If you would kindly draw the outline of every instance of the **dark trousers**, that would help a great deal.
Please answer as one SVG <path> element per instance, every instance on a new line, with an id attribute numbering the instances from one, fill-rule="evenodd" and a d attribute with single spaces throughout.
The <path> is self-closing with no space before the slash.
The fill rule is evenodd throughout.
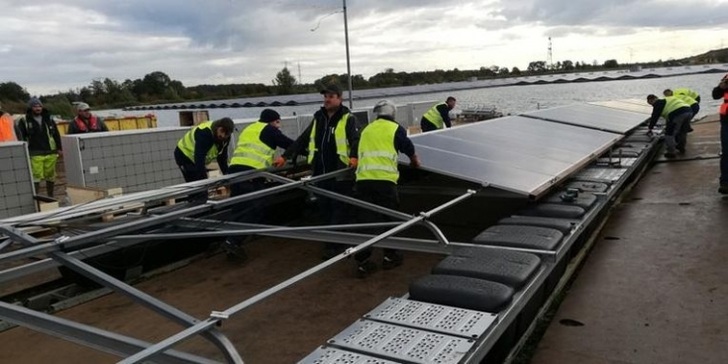
<path id="1" fill-rule="evenodd" d="M 693 113 L 693 117 L 696 117 L 699 111 L 700 111 L 700 107 L 699 103 L 694 103 L 696 104 L 691 105 L 692 113 Z"/>
<path id="2" fill-rule="evenodd" d="M 192 182 L 200 180 L 206 179 L 207 177 L 206 171 L 198 171 L 195 167 L 194 162 L 185 155 L 182 152 L 179 148 L 175 148 L 174 154 L 175 160 L 181 171 L 185 182 Z"/>
<path id="3" fill-rule="evenodd" d="M 356 219 L 352 214 L 353 208 L 347 203 L 318 195 L 317 198 L 321 219 L 326 223 L 332 225 L 351 223 Z M 317 183 L 316 186 L 342 195 L 349 196 L 353 196 L 353 189 L 354 181 L 350 180 L 342 180 L 338 181 L 334 179 L 329 179 Z M 325 243 L 324 249 L 328 252 L 327 255 L 337 254 L 344 251 L 345 246 L 333 243 Z"/>
<path id="4" fill-rule="evenodd" d="M 720 131 L 721 147 L 720 170 L 720 183 L 723 185 L 728 185 L 728 115 L 721 115 L 720 120 Z"/>
<path id="5" fill-rule="evenodd" d="M 421 118 L 420 127 L 421 125 L 422 132 L 427 132 L 437 130 L 437 127 L 426 119 L 425 117 Z"/>
<path id="6" fill-rule="evenodd" d="M 240 207 L 234 212 L 235 216 L 234 220 L 238 222 L 247 223 L 260 223 L 265 221 L 266 207 L 261 198 L 257 198 L 239 204 Z M 265 188 L 265 178 L 256 178 L 237 183 L 231 185 L 231 197 L 239 196 L 245 194 L 261 190 Z M 235 165 L 231 165 L 228 169 L 228 173 L 237 173 L 255 169 L 249 166 Z M 236 245 L 240 245 L 245 238 L 242 236 L 228 237 L 229 241 Z"/>
<path id="7" fill-rule="evenodd" d="M 383 181 L 365 180 L 356 183 L 356 194 L 359 199 L 387 208 L 397 210 L 399 207 L 399 198 L 396 184 L 389 181 Z M 358 219 L 360 223 L 370 223 L 395 221 L 390 217 L 368 210 L 364 210 L 359 214 Z M 372 247 L 359 252 L 355 255 L 355 259 L 360 263 L 369 259 L 372 253 Z M 397 250 L 393 249 L 384 249 L 384 256 L 393 256 L 397 254 Z M 378 234 L 383 231 L 379 228 L 376 233 Z"/>
<path id="8" fill-rule="evenodd" d="M 690 129 L 690 121 L 693 115 L 691 111 L 687 111 L 669 118 L 668 119 L 665 128 L 665 144 L 668 153 L 674 153 L 678 150 L 684 150 L 687 142 L 687 135 Z"/>
<path id="9" fill-rule="evenodd" d="M 185 155 L 182 152 L 179 148 L 175 148 L 174 155 L 175 160 L 184 178 L 185 182 L 192 182 L 202 180 L 207 178 L 207 174 L 205 170 L 201 171 L 197 170 L 193 162 Z M 208 195 L 207 191 L 204 192 L 196 193 L 189 196 L 188 198 L 190 202 L 206 202 Z"/>

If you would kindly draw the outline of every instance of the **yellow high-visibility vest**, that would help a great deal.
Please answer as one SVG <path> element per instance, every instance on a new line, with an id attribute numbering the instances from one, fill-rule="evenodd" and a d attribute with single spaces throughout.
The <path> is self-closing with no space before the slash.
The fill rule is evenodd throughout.
<path id="1" fill-rule="evenodd" d="M 260 136 L 263 130 L 268 124 L 261 122 L 255 122 L 244 129 L 241 134 L 232 158 L 229 165 L 242 165 L 252 167 L 256 169 L 261 169 L 270 167 L 276 150 L 271 148 L 260 140 Z"/>
<path id="2" fill-rule="evenodd" d="M 213 121 L 206 121 L 193 127 L 178 141 L 177 146 L 182 152 L 186 156 L 192 161 L 194 162 L 195 146 L 195 132 L 200 129 L 205 130 L 209 130 L 212 134 L 213 132 L 211 128 Z M 218 154 L 218 150 L 217 145 L 213 144 L 212 148 L 207 152 L 206 156 L 205 163 L 208 164 L 215 160 Z"/>
<path id="3" fill-rule="evenodd" d="M 334 134 L 336 145 L 336 151 L 343 164 L 348 166 L 349 160 L 350 148 L 346 132 L 346 125 L 348 121 L 349 113 L 345 113 L 341 118 L 334 129 Z M 316 130 L 316 126 L 317 120 L 314 118 L 310 136 L 309 147 L 309 152 L 307 160 L 310 165 L 313 159 L 314 154 L 318 149 L 315 144 Z"/>
<path id="4" fill-rule="evenodd" d="M 680 99 L 674 96 L 665 96 L 666 104 L 662 111 L 661 116 L 667 120 L 668 120 L 668 115 L 674 111 L 680 108 L 685 107 L 690 107 L 689 105 Z"/>
<path id="5" fill-rule="evenodd" d="M 375 180 L 390 181 L 397 184 L 399 176 L 397 158 L 398 160 L 398 153 L 395 148 L 394 143 L 395 134 L 399 126 L 398 124 L 384 119 L 377 119 L 364 128 L 362 132 L 359 144 L 358 155 L 359 161 L 356 172 L 356 181 L 369 180 Z"/>
<path id="6" fill-rule="evenodd" d="M 438 129 L 444 129 L 444 120 L 441 114 L 437 108 L 442 105 L 447 105 L 444 103 L 440 103 L 435 105 L 426 112 L 423 117 L 432 124 Z"/>

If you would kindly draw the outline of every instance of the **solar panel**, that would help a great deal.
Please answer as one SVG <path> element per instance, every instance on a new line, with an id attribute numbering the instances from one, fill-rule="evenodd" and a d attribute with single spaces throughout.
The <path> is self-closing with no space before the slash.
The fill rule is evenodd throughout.
<path id="1" fill-rule="evenodd" d="M 410 137 L 415 145 L 423 169 L 465 180 L 526 195 L 538 196 L 548 190 L 548 188 L 597 157 L 621 139 L 621 135 L 591 129 L 518 116 L 511 116 L 438 131 L 414 135 Z M 406 156 L 401 156 L 401 162 L 407 162 Z"/>
<path id="2" fill-rule="evenodd" d="M 646 115 L 648 116 L 651 115 L 653 108 L 646 101 L 640 100 L 628 99 L 623 100 L 606 101 L 594 102 L 590 102 L 589 104 L 601 106 L 619 110 L 634 112 Z"/>
<path id="3" fill-rule="evenodd" d="M 607 109 L 602 106 L 586 104 L 571 105 L 543 110 L 539 110 L 522 114 L 522 116 L 537 118 L 601 130 L 625 134 L 638 126 L 645 121 L 645 114 L 634 112 L 615 109 Z"/>

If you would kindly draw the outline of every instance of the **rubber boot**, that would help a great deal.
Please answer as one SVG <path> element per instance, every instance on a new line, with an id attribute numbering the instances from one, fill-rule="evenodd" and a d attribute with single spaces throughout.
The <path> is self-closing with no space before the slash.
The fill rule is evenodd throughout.
<path id="1" fill-rule="evenodd" d="M 52 181 L 46 181 L 47 195 L 49 197 L 53 198 L 54 196 L 54 182 Z"/>

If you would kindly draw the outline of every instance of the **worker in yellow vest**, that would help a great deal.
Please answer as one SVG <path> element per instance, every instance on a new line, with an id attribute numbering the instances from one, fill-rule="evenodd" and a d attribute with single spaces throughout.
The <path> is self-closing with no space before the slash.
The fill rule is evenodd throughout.
<path id="1" fill-rule="evenodd" d="M 382 100 L 375 105 L 374 112 L 376 119 L 362 130 L 358 153 L 359 161 L 356 171 L 356 191 L 359 199 L 392 209 L 398 209 L 399 203 L 397 184 L 399 178 L 398 163 L 398 154 L 403 153 L 408 156 L 412 167 L 419 167 L 420 163 L 413 144 L 407 136 L 406 130 L 395 121 L 396 109 L 395 105 L 387 100 Z M 370 261 L 371 249 L 367 249 L 356 253 L 355 258 L 357 264 L 356 273 L 358 277 L 364 278 L 376 270 L 376 264 Z M 390 269 L 402 265 L 403 257 L 401 253 L 393 249 L 384 249 L 383 268 Z M 376 222 L 379 214 L 373 213 L 367 213 L 361 217 L 364 222 Z"/>
<path id="2" fill-rule="evenodd" d="M 679 88 L 674 90 L 668 89 L 663 90 L 663 96 L 674 96 L 679 98 L 687 103 L 691 108 L 694 117 L 696 117 L 700 109 L 700 97 L 698 93 L 690 89 L 686 88 Z"/>
<path id="3" fill-rule="evenodd" d="M 342 105 L 342 91 L 337 85 L 331 84 L 324 87 L 320 92 L 323 96 L 323 106 L 314 113 L 312 122 L 286 151 L 283 155 L 284 159 L 290 159 L 297 155 L 306 154 L 314 176 L 356 166 L 357 162 L 357 149 L 359 141 L 360 129 L 359 121 L 346 106 Z M 352 209 L 345 203 L 320 196 L 317 201 L 323 220 L 329 224 L 343 224 L 353 220 Z M 318 182 L 316 186 L 344 195 L 353 195 L 353 170 L 352 173 L 341 175 L 335 179 L 329 179 Z M 325 243 L 322 259 L 331 258 L 344 250 L 343 244 Z"/>
<path id="4" fill-rule="evenodd" d="M 206 165 L 216 160 L 224 175 L 227 171 L 228 164 L 227 147 L 232 133 L 234 129 L 234 122 L 229 118 L 226 117 L 215 121 L 207 121 L 199 124 L 191 128 L 178 142 L 174 154 L 175 160 L 181 171 L 186 182 L 191 182 L 207 178 L 207 172 Z"/>
<path id="5" fill-rule="evenodd" d="M 54 197 L 54 193 L 56 173 L 56 167 L 58 158 L 62 153 L 62 147 L 60 135 L 57 126 L 50 113 L 47 109 L 43 107 L 41 100 L 36 97 L 32 97 L 29 101 L 25 116 L 18 121 L 18 139 L 27 142 L 30 158 L 35 190 L 37 195 L 41 181 L 46 181 L 46 194 L 50 197 Z"/>
<path id="6" fill-rule="evenodd" d="M 451 127 L 451 121 L 449 115 L 450 110 L 454 108 L 456 104 L 456 99 L 451 96 L 446 99 L 446 102 L 437 104 L 432 107 L 422 116 L 420 124 L 421 126 L 422 132 L 432 131 Z"/>
<path id="7" fill-rule="evenodd" d="M 685 153 L 686 141 L 690 121 L 693 115 L 690 106 L 679 98 L 672 96 L 665 97 L 664 99 L 660 99 L 655 95 L 651 94 L 647 96 L 647 101 L 653 108 L 652 114 L 649 120 L 648 128 L 650 133 L 661 116 L 666 120 L 665 132 L 666 158 L 671 159 L 676 157 L 676 152 Z"/>
<path id="8" fill-rule="evenodd" d="M 720 123 L 720 133 L 721 147 L 720 166 L 719 193 L 724 194 L 728 194 L 728 74 L 726 74 L 712 91 L 712 97 L 716 100 L 722 99 L 723 101 L 719 107 Z"/>
<path id="9" fill-rule="evenodd" d="M 271 109 L 265 109 L 261 112 L 259 120 L 245 127 L 240 135 L 228 169 L 228 173 L 235 173 L 253 170 L 263 170 L 272 166 L 281 167 L 286 163 L 283 157 L 274 158 L 276 148 L 286 149 L 294 142 L 280 131 L 281 121 L 279 113 Z M 261 221 L 265 215 L 265 205 L 258 199 L 247 202 L 246 207 L 235 211 L 238 215 L 234 220 L 240 222 L 257 223 Z M 231 197 L 237 196 L 257 191 L 265 188 L 265 178 L 258 177 L 231 185 Z M 229 237 L 223 246 L 229 260 L 236 261 L 244 261 L 247 257 L 241 245 L 243 240 L 241 237 Z"/>

